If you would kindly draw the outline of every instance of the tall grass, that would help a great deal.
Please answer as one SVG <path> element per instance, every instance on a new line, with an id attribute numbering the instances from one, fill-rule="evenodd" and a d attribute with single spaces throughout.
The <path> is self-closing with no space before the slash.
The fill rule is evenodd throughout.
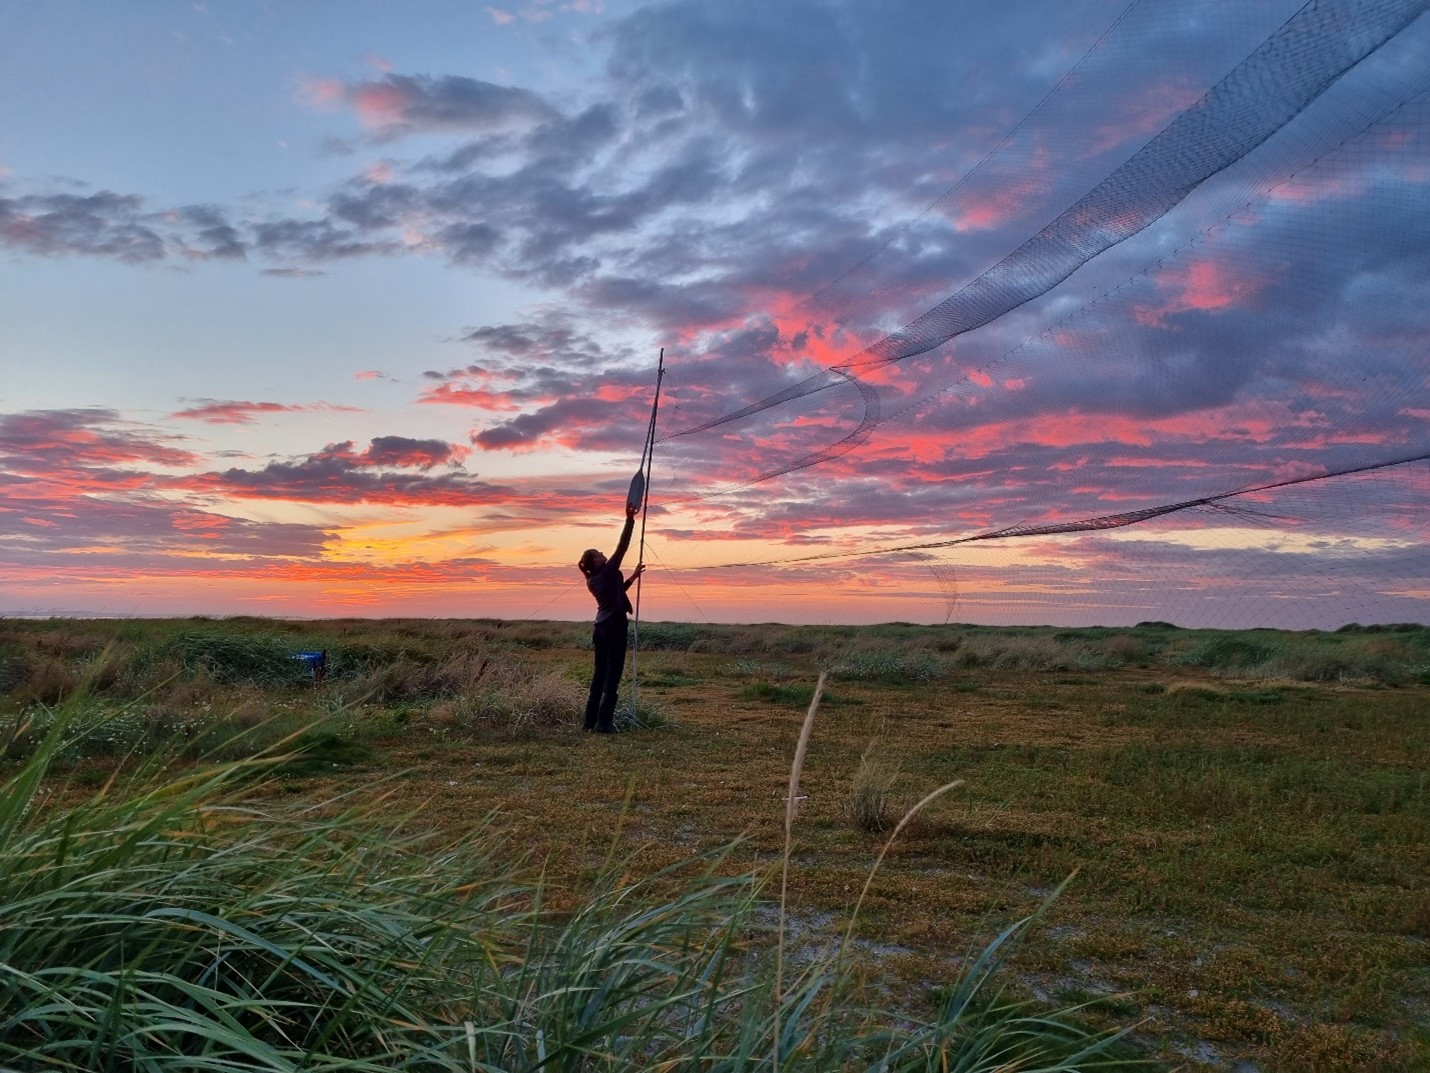
<path id="1" fill-rule="evenodd" d="M 242 762 L 165 778 L 155 766 L 70 804 L 73 789 L 48 780 L 64 746 L 65 720 L 59 718 L 47 738 L 3 784 L 0 825 L 0 1055 L 27 1068 L 129 1069 L 317 1069 L 340 1056 L 350 1069 L 393 1068 L 374 1056 L 427 1053 L 449 1035 L 430 1015 L 449 1003 L 467 965 L 492 954 L 489 915 L 513 900 L 513 886 L 492 860 L 492 839 L 431 852 L 414 840 L 373 826 L 349 809 L 265 810 L 242 802 L 256 765 Z"/>
<path id="2" fill-rule="evenodd" d="M 753 914 L 762 884 L 720 856 L 634 884 L 611 866 L 569 911 L 546 910 L 540 890 L 517 883 L 499 833 L 490 825 L 452 845 L 420 836 L 421 816 L 385 818 L 378 804 L 263 805 L 260 779 L 281 757 L 166 773 L 154 763 L 87 793 L 62 782 L 54 765 L 65 749 L 66 713 L 61 710 L 44 738 L 0 785 L 0 1065 L 18 1069 L 149 1070 L 268 1070 L 579 1071 L 767 1069 L 777 1047 L 780 1070 L 1079 1069 L 1106 1057 L 1110 1041 L 1008 1001 L 989 986 L 1003 949 L 1022 925 L 1013 926 L 943 990 L 948 997 L 928 1020 L 909 1021 L 864 1005 L 858 969 L 823 955 L 812 957 L 790 981 L 771 962 Z"/>
<path id="3" fill-rule="evenodd" d="M 893 829 L 899 822 L 903 814 L 902 804 L 896 792 L 900 772 L 898 764 L 890 761 L 879 753 L 879 742 L 875 741 L 862 755 L 853 780 L 848 806 L 849 817 L 854 826 L 869 833 L 881 833 Z"/>

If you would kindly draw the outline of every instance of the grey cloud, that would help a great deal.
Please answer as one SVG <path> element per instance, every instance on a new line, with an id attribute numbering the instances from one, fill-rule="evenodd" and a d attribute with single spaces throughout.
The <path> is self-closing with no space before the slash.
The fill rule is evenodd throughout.
<path id="1" fill-rule="evenodd" d="M 326 219 L 305 221 L 288 219 L 258 223 L 253 226 L 254 244 L 263 254 L 282 259 L 290 258 L 302 262 L 322 262 L 378 254 L 390 254 L 402 248 L 396 240 L 371 240 L 363 238 L 360 233 L 338 226 Z"/>
<path id="2" fill-rule="evenodd" d="M 241 260 L 246 258 L 247 244 L 242 240 L 239 230 L 232 225 L 221 210 L 212 206 L 191 206 L 181 211 L 182 218 L 193 230 L 195 238 L 200 245 L 196 252 L 199 256 L 218 259 Z"/>
<path id="3" fill-rule="evenodd" d="M 364 230 L 376 230 L 398 226 L 409 214 L 424 207 L 424 199 L 416 189 L 405 184 L 360 182 L 351 184 L 349 189 L 339 193 L 330 199 L 327 206 L 330 214 L 345 224 Z"/>
<path id="4" fill-rule="evenodd" d="M 453 261 L 553 289 L 581 316 L 607 315 L 691 346 L 673 397 L 687 426 L 797 379 L 818 337 L 785 337 L 761 308 L 786 295 L 809 295 L 885 241 L 890 245 L 810 303 L 837 326 L 891 329 L 985 268 L 1145 141 L 1177 102 L 1156 97 L 1169 79 L 1189 94 L 1215 80 L 1296 5 L 1286 0 L 1228 19 L 1188 20 L 1171 5 L 1138 5 L 1105 45 L 993 160 L 935 210 L 903 226 L 997 145 L 1125 6 L 1120 0 L 989 13 L 983 5 L 900 2 L 890 5 L 694 0 L 642 8 L 602 32 L 609 56 L 607 81 L 567 115 L 525 91 L 454 77 L 392 76 L 348 87 L 386 134 L 448 131 L 465 140 L 453 150 L 403 166 L 397 183 L 350 182 L 331 194 L 322 219 L 264 221 L 238 228 L 239 241 L 293 275 L 335 258 L 401 253 L 396 227 L 416 227 Z M 1117 300 L 1088 309 L 1083 345 L 1036 339 L 1069 305 L 1097 295 L 1092 279 L 1119 282 L 1151 265 L 1186 234 L 1147 234 L 1066 287 L 907 369 L 912 396 L 944 388 L 956 371 L 999 361 L 993 374 L 1026 380 L 1021 391 L 954 389 L 901 428 L 969 434 L 980 423 L 1108 413 L 1155 421 L 1264 397 L 1322 410 L 1329 426 L 1412 435 L 1410 419 L 1395 414 L 1415 389 L 1430 231 L 1404 228 L 1414 189 L 1390 175 L 1372 195 L 1335 216 L 1356 245 L 1307 259 L 1296 247 L 1319 205 L 1283 207 L 1276 227 L 1256 227 L 1236 263 L 1267 276 L 1253 313 L 1173 308 L 1156 324 L 1136 322 L 1133 301 L 1156 301 L 1155 271 Z M 479 446 L 526 445 L 556 434 L 580 444 L 606 442 L 598 424 L 621 415 L 561 406 L 563 394 L 586 390 L 592 373 L 633 364 L 636 355 L 510 324 L 473 331 L 474 368 L 427 376 L 435 392 L 499 371 L 513 378 L 488 387 L 529 411 L 475 433 Z M 840 388 L 738 427 L 746 439 L 785 431 L 774 453 L 814 449 L 858 424 L 860 398 Z M 1386 384 L 1347 402 L 1314 398 L 1318 383 L 1343 384 L 1346 366 Z M 1255 468 L 1276 456 L 1300 457 L 1287 435 L 1256 449 Z M 709 443 L 674 441 L 670 456 L 697 466 Z M 219 231 L 200 243 L 204 221 L 191 216 L 194 248 L 222 249 Z M 1332 346 L 1337 332 L 1355 335 L 1353 361 Z M 794 415 L 829 421 L 790 431 Z M 1295 273 L 1276 276 L 1276 262 L 1297 259 Z M 1246 459 L 1249 438 L 1226 430 Z M 905 400 L 891 389 L 890 412 Z"/>
<path id="5" fill-rule="evenodd" d="M 382 80 L 347 85 L 344 92 L 381 140 L 391 140 L 423 131 L 438 132 L 486 131 L 510 125 L 542 122 L 554 114 L 550 106 L 537 94 L 517 87 L 503 86 L 467 77 L 387 74 Z"/>
<path id="6" fill-rule="evenodd" d="M 554 116 L 546 123 L 534 129 L 522 143 L 523 150 L 535 158 L 552 165 L 564 163 L 575 168 L 585 166 L 599 152 L 630 132 L 622 127 L 621 109 L 613 103 L 603 102 L 586 108 L 571 118 Z"/>
<path id="7" fill-rule="evenodd" d="M 482 265 L 490 262 L 493 254 L 501 244 L 501 231 L 486 223 L 462 223 L 445 227 L 436 232 L 437 241 L 444 247 L 455 262 L 467 265 Z"/>
<path id="8" fill-rule="evenodd" d="M 228 494 L 248 498 L 290 500 L 302 502 L 473 505 L 501 502 L 510 497 L 510 490 L 461 471 L 433 475 L 395 471 L 414 467 L 425 471 L 453 457 L 452 447 L 442 441 L 391 436 L 374 438 L 366 452 L 356 452 L 351 441 L 330 444 L 318 452 L 293 460 L 271 462 L 259 470 L 235 468 L 198 474 L 176 484 L 193 492 Z"/>
<path id="9" fill-rule="evenodd" d="M 148 215 L 142 212 L 142 198 L 103 191 L 87 195 L 55 194 L 0 198 L 0 243 L 22 252 L 41 255 L 76 254 L 113 258 L 128 263 L 157 262 L 165 257 L 165 241 L 150 225 Z"/>
<path id="10" fill-rule="evenodd" d="M 231 222 L 223 210 L 211 205 L 190 205 L 171 210 L 151 210 L 139 196 L 102 191 L 86 194 L 32 194 L 0 199 L 0 245 L 31 255 L 46 256 L 78 255 L 106 258 L 130 264 L 155 264 L 176 256 L 199 260 L 240 260 L 246 257 L 247 245 L 239 226 Z"/>
<path id="11" fill-rule="evenodd" d="M 369 448 L 364 457 L 367 462 L 373 465 L 402 466 L 413 466 L 424 469 L 453 460 L 453 447 L 444 441 L 432 439 L 419 440 L 400 436 L 381 436 L 371 439 Z"/>
<path id="12" fill-rule="evenodd" d="M 641 442 L 643 428 L 648 415 L 644 407 L 632 405 L 628 402 L 605 401 L 584 393 L 572 393 L 536 410 L 473 432 L 472 443 L 485 450 L 531 449 L 551 439 L 576 450 L 626 453 Z"/>
<path id="13" fill-rule="evenodd" d="M 0 514 L 0 534 L 12 541 L 12 552 L 41 556 L 36 565 L 52 569 L 55 561 L 44 554 L 99 544 L 121 544 L 124 550 L 115 564 L 134 566 L 144 555 L 191 555 L 196 552 L 262 558 L 319 558 L 330 534 L 320 527 L 290 523 L 257 522 L 168 503 L 109 499 L 86 496 L 53 501 L 19 502 L 20 510 Z M 99 556 L 85 555 L 86 562 L 97 563 Z"/>

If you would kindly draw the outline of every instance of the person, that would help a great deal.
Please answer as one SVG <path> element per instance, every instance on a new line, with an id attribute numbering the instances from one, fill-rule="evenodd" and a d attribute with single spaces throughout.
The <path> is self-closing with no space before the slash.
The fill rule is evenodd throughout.
<path id="1" fill-rule="evenodd" d="M 644 571 L 644 564 L 638 565 L 628 578 L 622 575 L 621 563 L 630 543 L 638 506 L 627 504 L 626 518 L 618 544 L 609 559 L 597 549 L 586 549 L 577 565 L 586 579 L 587 587 L 598 603 L 593 633 L 594 669 L 584 716 L 584 730 L 600 733 L 615 733 L 614 715 L 627 646 L 628 616 L 632 607 L 626 592 Z"/>

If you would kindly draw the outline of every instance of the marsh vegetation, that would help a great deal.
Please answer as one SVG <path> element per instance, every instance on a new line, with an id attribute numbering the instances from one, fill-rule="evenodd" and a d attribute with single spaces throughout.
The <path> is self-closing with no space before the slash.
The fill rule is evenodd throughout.
<path id="1" fill-rule="evenodd" d="M 121 1069 L 176 1053 L 241 1056 L 257 1068 L 767 1068 L 773 1039 L 771 874 L 782 856 L 790 757 L 819 670 L 830 674 L 801 775 L 790 872 L 781 1051 L 794 1068 L 938 1068 L 939 1055 L 1042 1056 L 1053 1067 L 1132 1057 L 1275 1070 L 1414 1070 L 1427 1061 L 1427 746 L 1430 742 L 1430 629 L 1403 626 L 1302 634 L 1178 630 L 1159 623 L 1123 630 L 642 625 L 641 731 L 598 742 L 578 730 L 588 655 L 585 625 L 546 622 L 0 621 L 0 732 L 7 782 L 3 817 L 4 1062 Z M 854 925 L 846 959 L 835 955 L 869 868 L 907 805 L 954 778 L 962 782 L 898 833 Z M 319 687 L 295 652 L 326 649 L 329 671 Z"/>

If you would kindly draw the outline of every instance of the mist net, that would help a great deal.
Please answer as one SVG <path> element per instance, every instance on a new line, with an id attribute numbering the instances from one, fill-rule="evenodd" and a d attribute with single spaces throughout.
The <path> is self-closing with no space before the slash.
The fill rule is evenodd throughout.
<path id="1" fill-rule="evenodd" d="M 722 570 L 726 587 L 784 593 L 817 619 L 829 594 L 870 593 L 868 619 L 928 618 L 930 603 L 977 621 L 1329 627 L 1352 621 L 1425 621 L 1430 603 L 1430 362 L 1430 20 L 1424 0 L 1308 2 L 1278 26 L 1262 26 L 1244 4 L 1206 5 L 1227 23 L 1221 51 L 1173 56 L 1167 77 L 1188 99 L 1138 145 L 1121 150 L 1098 144 L 1096 106 L 1179 7 L 1134 2 L 1033 110 L 934 204 L 764 332 L 701 341 L 668 359 L 667 400 L 658 429 L 657 500 L 678 501 L 684 524 L 654 525 L 653 552 L 669 567 Z M 993 202 L 1027 235 L 1009 249 L 986 249 L 968 223 L 973 207 Z"/>

